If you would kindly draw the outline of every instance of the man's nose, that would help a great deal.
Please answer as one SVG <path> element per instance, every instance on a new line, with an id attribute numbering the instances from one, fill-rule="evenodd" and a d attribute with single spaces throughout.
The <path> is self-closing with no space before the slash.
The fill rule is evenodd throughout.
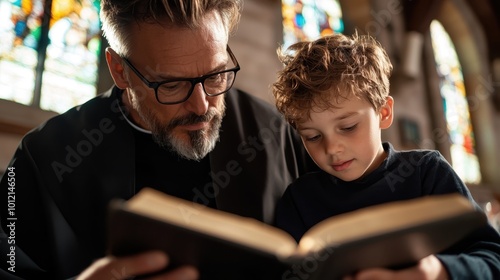
<path id="1" fill-rule="evenodd" d="M 208 111 L 209 103 L 207 98 L 209 97 L 205 94 L 205 92 L 201 83 L 199 83 L 194 86 L 193 91 L 191 95 L 187 101 L 185 103 L 186 109 L 196 114 L 197 115 L 203 115 Z"/>

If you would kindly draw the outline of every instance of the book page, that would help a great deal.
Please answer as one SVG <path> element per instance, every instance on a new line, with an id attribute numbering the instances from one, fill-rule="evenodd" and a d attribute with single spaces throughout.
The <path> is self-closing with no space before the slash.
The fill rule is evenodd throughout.
<path id="1" fill-rule="evenodd" d="M 409 200 L 393 202 L 369 207 L 332 217 L 325 220 L 312 227 L 304 236 L 299 244 L 299 252 L 303 253 L 311 250 L 315 251 L 319 250 L 328 244 L 343 244 L 350 241 L 362 239 L 381 234 L 424 224 L 430 222 L 444 220 L 444 219 L 475 211 L 472 205 L 466 198 L 459 194 L 451 194 L 449 195 L 436 195 L 423 197 Z"/>
<path id="2" fill-rule="evenodd" d="M 200 232 L 234 242 L 263 251 L 270 253 L 279 257 L 287 257 L 296 250 L 297 245 L 294 239 L 285 232 L 281 230 L 254 219 L 240 216 L 207 207 L 203 205 L 174 197 L 152 189 L 144 189 L 126 203 L 126 209 L 153 218 Z"/>

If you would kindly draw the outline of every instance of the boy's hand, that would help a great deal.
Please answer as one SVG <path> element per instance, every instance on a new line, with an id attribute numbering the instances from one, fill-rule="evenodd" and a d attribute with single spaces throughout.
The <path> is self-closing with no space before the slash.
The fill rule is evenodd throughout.
<path id="1" fill-rule="evenodd" d="M 412 267 L 406 269 L 396 270 L 382 269 L 378 268 L 363 270 L 353 275 L 344 277 L 343 280 L 394 280 L 398 279 L 407 280 L 445 280 L 449 278 L 446 270 L 442 264 L 434 255 L 431 255 L 421 260 L 420 260 L 418 264 Z"/>
<path id="2" fill-rule="evenodd" d="M 119 258 L 113 257 L 105 257 L 96 261 L 76 278 L 79 280 L 114 280 L 129 279 L 134 276 L 152 273 L 163 269 L 167 266 L 169 261 L 167 256 L 161 252 L 149 252 L 131 256 Z M 175 280 L 176 279 L 188 280 L 193 279 L 193 280 L 198 279 L 198 273 L 195 268 L 186 266 L 159 275 L 155 275 L 153 279 Z"/>

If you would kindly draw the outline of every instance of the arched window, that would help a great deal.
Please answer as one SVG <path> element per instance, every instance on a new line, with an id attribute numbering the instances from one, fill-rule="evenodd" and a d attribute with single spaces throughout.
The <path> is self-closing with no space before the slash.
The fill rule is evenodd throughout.
<path id="1" fill-rule="evenodd" d="M 0 57 L 0 98 L 15 101 L 23 104 L 30 105 L 57 112 L 62 112 L 91 98 L 96 95 L 96 83 L 98 72 L 98 61 L 101 41 L 100 32 L 99 12 L 100 0 L 0 0 Z"/>
<path id="2" fill-rule="evenodd" d="M 438 21 L 433 21 L 430 25 L 433 50 L 438 74 L 440 77 L 440 90 L 443 102 L 447 127 L 451 140 L 451 155 L 452 165 L 454 169 L 464 182 L 469 183 L 479 183 L 481 179 L 479 164 L 475 151 L 475 145 L 474 134 L 470 118 L 469 108 L 467 102 L 463 76 L 460 63 L 454 46 L 448 34 L 443 27 Z"/>
<path id="3" fill-rule="evenodd" d="M 342 14 L 340 5 L 337 0 L 282 0 L 283 30 L 283 44 L 285 48 L 294 43 L 299 41 L 315 39 L 321 36 L 336 33 L 342 33 L 344 30 L 344 24 L 342 20 Z"/>

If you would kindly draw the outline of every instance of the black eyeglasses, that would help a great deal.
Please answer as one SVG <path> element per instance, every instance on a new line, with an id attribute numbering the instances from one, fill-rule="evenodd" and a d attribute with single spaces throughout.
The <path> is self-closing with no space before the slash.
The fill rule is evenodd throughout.
<path id="1" fill-rule="evenodd" d="M 239 63 L 229 47 L 227 45 L 227 50 L 235 67 L 222 71 L 205 75 L 195 78 L 180 78 L 170 79 L 159 82 L 150 82 L 135 68 L 127 58 L 122 57 L 123 60 L 148 87 L 154 89 L 157 101 L 162 104 L 177 104 L 186 101 L 191 95 L 196 84 L 201 83 L 205 93 L 208 96 L 216 96 L 226 93 L 232 86 L 235 80 L 236 74 L 240 69 Z"/>

